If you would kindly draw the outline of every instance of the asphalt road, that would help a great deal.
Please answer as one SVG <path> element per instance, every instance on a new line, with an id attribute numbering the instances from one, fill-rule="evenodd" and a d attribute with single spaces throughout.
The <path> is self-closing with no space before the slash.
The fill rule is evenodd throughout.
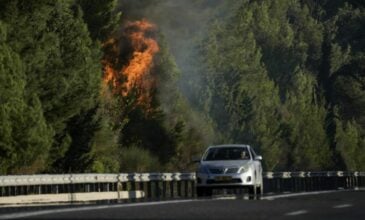
<path id="1" fill-rule="evenodd" d="M 0 214 L 0 219 L 17 217 L 40 219 L 293 219 L 297 220 L 302 219 L 328 219 L 332 220 L 341 219 L 347 220 L 352 219 L 365 219 L 365 191 L 345 191 L 341 192 L 334 192 L 312 195 L 300 195 L 288 197 L 272 196 L 266 196 L 261 200 L 250 200 L 223 198 L 196 200 L 185 200 L 154 202 L 122 204 L 117 204 L 86 206 L 82 206 L 63 208 L 51 208 L 43 210 L 20 211 L 15 213 Z"/>

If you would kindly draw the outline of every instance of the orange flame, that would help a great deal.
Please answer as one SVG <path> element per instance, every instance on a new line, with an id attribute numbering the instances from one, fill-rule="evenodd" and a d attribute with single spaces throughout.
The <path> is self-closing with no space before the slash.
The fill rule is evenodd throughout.
<path id="1" fill-rule="evenodd" d="M 118 57 L 120 54 L 118 42 L 116 39 L 112 38 L 107 41 L 102 45 L 105 47 L 110 47 L 117 57 L 114 57 L 115 60 L 111 62 L 110 60 L 106 59 L 103 60 L 104 70 L 104 82 L 112 86 L 115 92 L 119 91 L 124 97 L 134 88 L 136 88 L 140 94 L 138 101 L 147 105 L 150 100 L 150 91 L 152 90 L 154 82 L 153 78 L 150 74 L 150 70 L 153 64 L 153 59 L 155 55 L 159 50 L 159 47 L 155 39 L 153 39 L 148 33 L 155 31 L 156 27 L 152 24 L 145 20 L 140 20 L 142 21 L 127 22 L 125 26 L 125 35 L 130 42 L 133 49 L 133 52 L 128 63 L 119 70 L 113 67 L 112 63 L 118 63 Z M 121 86 L 124 87 L 124 90 L 119 90 L 116 88 Z M 118 84 L 124 81 L 123 85 Z"/>
<path id="2" fill-rule="evenodd" d="M 128 66 L 123 69 L 123 72 L 128 76 L 127 89 L 130 89 L 133 85 L 133 83 L 139 81 L 143 80 L 143 76 L 148 73 L 148 72 L 151 67 L 154 55 L 156 53 L 160 50 L 157 43 L 154 39 L 148 38 L 145 35 L 146 31 L 150 30 L 154 28 L 154 26 L 145 21 L 137 21 L 128 24 L 128 26 L 132 27 L 134 26 L 139 28 L 138 32 L 134 32 L 129 35 L 132 42 L 132 45 L 135 50 Z"/>

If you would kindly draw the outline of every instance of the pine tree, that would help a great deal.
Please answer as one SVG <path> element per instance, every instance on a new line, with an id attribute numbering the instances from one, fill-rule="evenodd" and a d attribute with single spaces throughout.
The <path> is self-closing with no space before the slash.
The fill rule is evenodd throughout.
<path id="1" fill-rule="evenodd" d="M 292 85 L 297 89 L 291 91 L 287 96 L 286 108 L 288 113 L 284 119 L 284 123 L 287 123 L 287 128 L 284 138 L 286 138 L 290 148 L 288 156 L 290 158 L 288 166 L 295 170 L 316 170 L 327 169 L 331 167 L 331 153 L 329 143 L 326 133 L 325 121 L 326 119 L 326 111 L 322 103 L 315 98 L 315 79 L 307 73 L 301 71 L 297 71 L 295 79 L 296 84 Z"/>
<path id="2" fill-rule="evenodd" d="M 77 0 L 76 2 L 80 5 L 83 11 L 83 16 L 84 20 L 87 24 L 92 40 L 98 40 L 102 42 L 109 38 L 110 34 L 115 31 L 116 27 L 118 26 L 120 22 L 121 12 L 116 11 L 117 4 L 117 0 L 105 0 L 101 1 L 97 0 Z"/>
<path id="3" fill-rule="evenodd" d="M 43 170 L 46 165 L 48 157 L 48 151 L 52 142 L 53 132 L 46 123 L 43 113 L 40 101 L 35 94 L 27 94 L 26 89 L 26 77 L 23 65 L 18 55 L 6 44 L 7 38 L 6 23 L 0 22 L 0 115 L 0 174 L 6 174 L 17 173 L 22 174 L 38 172 Z"/>
<path id="4" fill-rule="evenodd" d="M 360 131 L 361 129 L 358 124 L 354 121 L 350 121 L 345 124 L 338 120 L 337 119 L 336 136 L 336 149 L 341 155 L 344 161 L 346 166 L 346 170 L 354 171 L 363 170 L 365 167 L 365 157 L 362 155 L 365 149 L 364 142 L 364 137 L 361 137 Z"/>
<path id="5" fill-rule="evenodd" d="M 20 0 L 8 1 L 3 0 L 3 7 L 0 11 L 0 18 L 8 23 L 8 36 L 7 44 L 18 54 L 23 65 L 26 77 L 25 86 L 25 95 L 27 100 L 38 100 L 47 124 L 54 133 L 53 143 L 49 153 L 45 150 L 49 155 L 47 163 L 47 167 L 51 166 L 56 160 L 63 157 L 72 142 L 71 136 L 67 130 L 67 122 L 84 110 L 85 111 L 93 107 L 98 94 L 101 75 L 101 67 L 99 63 L 99 49 L 92 44 L 86 25 L 83 21 L 81 11 L 71 5 L 69 1 L 49 1 L 45 0 L 32 2 Z"/>
<path id="6" fill-rule="evenodd" d="M 213 27 L 210 35 L 203 46 L 202 54 L 207 54 L 202 71 L 205 71 L 207 86 L 205 93 L 209 95 L 201 106 L 208 106 L 210 115 L 216 123 L 217 129 L 224 136 L 224 141 L 237 143 L 250 144 L 257 148 L 263 154 L 265 167 L 271 171 L 280 164 L 281 146 L 279 126 L 278 108 L 280 104 L 278 92 L 273 81 L 268 78 L 268 74 L 261 62 L 262 57 L 260 48 L 250 27 L 252 20 L 253 11 L 246 8 L 247 4 L 243 3 L 231 20 L 226 26 L 216 23 Z"/>

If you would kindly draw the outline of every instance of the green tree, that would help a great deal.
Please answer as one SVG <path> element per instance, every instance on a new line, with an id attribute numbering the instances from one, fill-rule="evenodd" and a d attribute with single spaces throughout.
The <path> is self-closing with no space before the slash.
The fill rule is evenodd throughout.
<path id="1" fill-rule="evenodd" d="M 44 169 L 48 156 L 48 150 L 52 142 L 53 132 L 46 123 L 43 113 L 40 101 L 35 94 L 27 94 L 26 89 L 26 77 L 23 65 L 18 55 L 6 44 L 7 38 L 7 33 L 6 24 L 0 21 L 0 153 L 0 174 L 21 173 L 19 174 L 38 172 Z"/>
<path id="2" fill-rule="evenodd" d="M 337 119 L 336 145 L 336 149 L 341 155 L 344 161 L 346 166 L 346 170 L 354 171 L 361 170 L 365 169 L 365 158 L 363 154 L 365 148 L 364 141 L 364 137 L 362 137 L 360 133 L 361 127 L 354 121 L 350 121 L 345 124 L 338 120 Z"/>
<path id="3" fill-rule="evenodd" d="M 23 65 L 26 77 L 25 86 L 25 93 L 27 97 L 34 97 L 39 100 L 47 124 L 54 133 L 54 137 L 48 160 L 48 169 L 58 159 L 63 157 L 72 142 L 71 134 L 67 130 L 68 122 L 81 112 L 94 107 L 95 100 L 98 94 L 101 75 L 99 48 L 93 46 L 86 25 L 83 21 L 81 11 L 72 5 L 70 1 L 49 1 L 45 0 L 32 2 L 20 0 L 12 1 L 3 0 L 0 12 L 0 18 L 8 23 L 8 36 L 7 44 L 18 54 Z"/>
<path id="4" fill-rule="evenodd" d="M 161 167 L 160 167 L 158 158 L 155 156 L 148 150 L 134 146 L 130 146 L 132 147 L 125 148 L 121 153 L 120 160 L 120 170 L 123 172 L 157 172 L 161 171 Z"/>
<path id="5" fill-rule="evenodd" d="M 81 7 L 83 11 L 83 16 L 84 20 L 87 24 L 92 40 L 99 40 L 103 42 L 108 39 L 110 34 L 115 31 L 116 27 L 119 25 L 121 14 L 121 12 L 116 11 L 117 0 L 105 0 L 101 1 L 97 0 L 75 0 Z"/>
<path id="6" fill-rule="evenodd" d="M 203 43 L 202 50 L 202 54 L 207 54 L 201 71 L 204 72 L 207 85 L 203 91 L 206 96 L 203 106 L 208 107 L 209 114 L 216 123 L 216 127 L 219 133 L 223 134 L 223 141 L 230 142 L 250 144 L 257 148 L 263 155 L 266 159 L 264 162 L 265 167 L 270 170 L 279 165 L 281 152 L 280 145 L 281 145 L 279 125 L 280 125 L 278 114 L 280 103 L 278 91 L 273 81 L 269 79 L 267 71 L 261 61 L 262 57 L 261 50 L 250 27 L 252 20 L 253 11 L 246 8 L 247 4 L 243 3 L 227 25 L 216 23 L 213 28 L 207 40 Z"/>
<path id="7" fill-rule="evenodd" d="M 323 105 L 315 97 L 315 77 L 300 71 L 296 73 L 295 82 L 297 83 L 293 85 L 296 89 L 291 91 L 287 96 L 288 97 L 285 106 L 288 112 L 283 119 L 287 126 L 288 129 L 284 131 L 284 138 L 286 138 L 289 146 L 288 159 L 289 157 L 288 166 L 295 170 L 316 170 L 327 169 L 331 167 L 331 152 L 328 139 L 326 133 L 326 111 Z"/>

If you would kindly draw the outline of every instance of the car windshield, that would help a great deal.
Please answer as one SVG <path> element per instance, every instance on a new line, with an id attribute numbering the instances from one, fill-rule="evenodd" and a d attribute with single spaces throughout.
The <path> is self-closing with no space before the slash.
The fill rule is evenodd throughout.
<path id="1" fill-rule="evenodd" d="M 202 159 L 206 161 L 223 160 L 248 160 L 250 159 L 250 155 L 248 151 L 247 147 L 213 147 L 215 148 L 210 148 L 208 152 L 206 154 L 204 159 Z"/>

